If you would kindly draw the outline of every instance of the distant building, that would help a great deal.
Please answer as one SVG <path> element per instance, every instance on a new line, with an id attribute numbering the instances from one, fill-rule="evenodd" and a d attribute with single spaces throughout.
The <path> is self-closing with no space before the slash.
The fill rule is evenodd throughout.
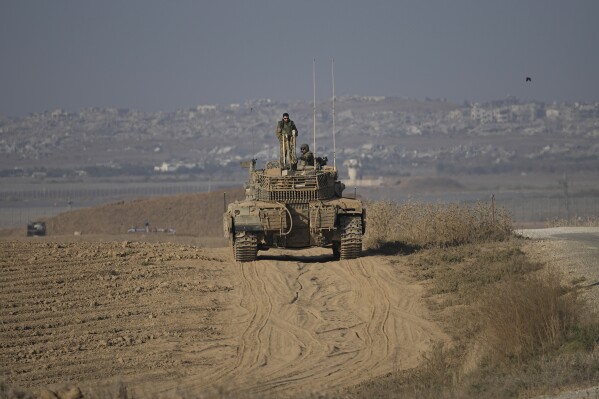
<path id="1" fill-rule="evenodd" d="M 493 116 L 492 112 L 481 107 L 479 103 L 475 103 L 471 106 L 470 113 L 470 118 L 474 121 L 484 124 L 489 123 L 493 121 Z"/>
<path id="2" fill-rule="evenodd" d="M 494 122 L 501 123 L 505 123 L 509 122 L 513 120 L 513 115 L 510 107 L 501 107 L 493 110 L 492 113 Z"/>
<path id="3" fill-rule="evenodd" d="M 51 112 L 51 118 L 55 119 L 59 119 L 67 116 L 67 113 L 62 109 L 57 109 Z"/>
<path id="4" fill-rule="evenodd" d="M 207 113 L 205 112 L 216 111 L 217 107 L 214 105 L 198 105 L 196 108 L 197 111 L 203 114 Z"/>
<path id="5" fill-rule="evenodd" d="M 163 162 L 162 164 L 158 166 L 154 166 L 154 171 L 161 172 L 173 172 L 177 170 L 178 168 L 177 166 L 166 162 Z"/>
<path id="6" fill-rule="evenodd" d="M 551 119 L 558 118 L 560 115 L 560 111 L 557 109 L 553 108 L 549 108 L 545 110 L 545 116 L 548 118 L 553 118 Z"/>
<path id="7" fill-rule="evenodd" d="M 360 169 L 361 165 L 360 161 L 356 159 L 349 159 L 347 160 L 342 164 L 348 168 L 348 172 L 349 180 L 350 182 L 354 182 L 358 180 L 358 173 Z"/>

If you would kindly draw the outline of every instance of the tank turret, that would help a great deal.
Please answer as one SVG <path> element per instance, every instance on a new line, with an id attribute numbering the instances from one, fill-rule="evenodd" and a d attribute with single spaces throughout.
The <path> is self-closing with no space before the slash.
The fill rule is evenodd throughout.
<path id="1" fill-rule="evenodd" d="M 233 249 L 235 260 L 242 262 L 254 261 L 259 250 L 267 250 L 271 248 L 283 248 L 296 249 L 312 247 L 324 247 L 331 248 L 335 259 L 353 259 L 361 256 L 362 244 L 362 236 L 365 231 L 365 209 L 361 201 L 354 198 L 346 198 L 342 196 L 345 185 L 338 180 L 338 173 L 334 167 L 325 165 L 327 159 L 317 158 L 314 165 L 281 165 L 276 161 L 268 162 L 263 169 L 256 169 L 256 159 L 241 164 L 249 169 L 249 177 L 246 186 L 246 196 L 244 200 L 229 204 L 224 216 L 224 233 Z"/>

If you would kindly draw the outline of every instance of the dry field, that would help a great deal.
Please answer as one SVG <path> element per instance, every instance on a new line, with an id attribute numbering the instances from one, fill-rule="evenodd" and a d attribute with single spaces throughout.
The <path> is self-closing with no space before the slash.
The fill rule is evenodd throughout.
<path id="1" fill-rule="evenodd" d="M 545 274 L 542 264 L 529 257 L 536 245 L 512 237 L 508 215 L 483 203 L 471 208 L 455 206 L 379 203 L 370 205 L 365 257 L 349 261 L 334 261 L 329 250 L 313 249 L 291 252 L 276 250 L 260 252 L 258 261 L 245 264 L 232 262 L 229 248 L 219 247 L 221 238 L 155 235 L 50 235 L 42 238 L 4 237 L 0 243 L 0 378 L 0 396 L 9 398 L 60 393 L 61 387 L 78 387 L 57 396 L 76 397 L 79 389 L 85 398 L 206 397 L 231 398 L 260 397 L 507 397 L 530 396 L 576 386 L 589 386 L 599 378 L 599 327 L 588 319 L 583 302 L 575 294 L 581 278 L 563 284 L 558 274 Z M 153 201 L 99 208 L 50 220 L 49 225 L 71 229 L 79 222 L 97 220 L 99 227 L 123 219 L 118 210 L 137 204 L 150 214 L 164 209 L 164 203 Z M 514 312 L 527 312 L 514 329 Z M 174 215 L 187 214 L 187 210 L 169 211 Z M 511 304 L 502 294 L 517 301 Z M 209 211 L 217 205 L 204 204 Z"/>
<path id="2" fill-rule="evenodd" d="M 233 393 L 287 395 L 334 391 L 399 368 L 416 367 L 420 355 L 434 341 L 448 341 L 447 337 L 428 316 L 428 312 L 420 301 L 422 288 L 400 273 L 383 256 L 369 256 L 359 260 L 334 262 L 323 250 L 306 250 L 287 256 L 275 251 L 263 255 L 258 262 L 243 265 L 232 262 L 227 249 L 208 249 L 169 243 L 103 242 L 61 242 L 60 237 L 51 240 L 5 241 L 0 243 L 2 277 L 0 325 L 2 357 L 0 372 L 10 385 L 34 389 L 70 381 L 88 393 L 119 381 L 125 382 L 129 390 L 143 396 L 156 393 L 168 394 L 178 390 L 194 394 L 221 389 Z"/>

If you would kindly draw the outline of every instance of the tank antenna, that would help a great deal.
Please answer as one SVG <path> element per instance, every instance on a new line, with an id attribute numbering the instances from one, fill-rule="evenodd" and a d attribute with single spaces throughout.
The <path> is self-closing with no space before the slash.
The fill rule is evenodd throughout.
<path id="1" fill-rule="evenodd" d="M 332 70 L 331 68 L 332 76 L 332 87 L 333 95 L 332 102 L 333 124 L 333 166 L 336 171 L 336 155 L 335 126 L 335 93 L 334 72 L 334 57 L 332 60 Z"/>
<path id="2" fill-rule="evenodd" d="M 313 59 L 313 148 L 312 150 L 315 161 L 316 159 L 316 143 L 315 145 L 316 139 L 316 101 L 315 86 L 316 88 L 315 81 L 315 59 Z"/>
<path id="3" fill-rule="evenodd" d="M 255 155 L 254 138 L 253 134 L 251 134 L 251 145 L 252 159 L 253 159 Z M 253 107 L 250 107 L 250 118 L 254 117 L 253 116 Z"/>

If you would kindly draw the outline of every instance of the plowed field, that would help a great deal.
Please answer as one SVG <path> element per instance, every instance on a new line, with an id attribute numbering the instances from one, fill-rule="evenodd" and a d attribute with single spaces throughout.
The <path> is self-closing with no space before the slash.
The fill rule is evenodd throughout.
<path id="1" fill-rule="evenodd" d="M 431 342 L 448 340 L 440 328 L 429 320 L 427 312 L 421 301 L 422 288 L 408 277 L 395 257 L 369 256 L 350 261 L 333 261 L 329 251 L 313 249 L 288 253 L 277 251 L 261 252 L 258 261 L 244 264 L 232 262 L 228 248 L 201 248 L 187 244 L 128 242 L 70 242 L 58 237 L 37 240 L 0 241 L 0 376 L 13 386 L 37 389 L 70 381 L 86 392 L 121 381 L 133 392 L 169 395 L 176 390 L 197 394 L 217 390 L 254 396 L 269 394 L 276 396 L 302 395 L 311 392 L 331 392 L 392 371 L 417 366 L 421 352 L 430 348 Z"/>

